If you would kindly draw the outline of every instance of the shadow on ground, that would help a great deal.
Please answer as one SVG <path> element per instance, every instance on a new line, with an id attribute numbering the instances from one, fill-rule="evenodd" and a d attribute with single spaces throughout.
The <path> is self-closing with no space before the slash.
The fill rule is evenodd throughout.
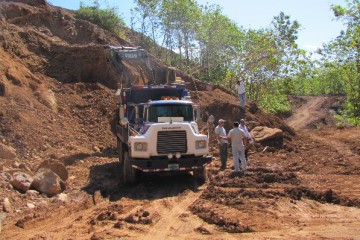
<path id="1" fill-rule="evenodd" d="M 117 152 L 114 150 L 110 148 L 106 148 L 101 152 L 97 152 L 89 154 L 90 153 L 78 153 L 62 157 L 61 160 L 65 166 L 73 165 L 78 161 L 93 157 L 97 157 L 112 158 L 117 157 Z"/>
<path id="2" fill-rule="evenodd" d="M 139 183 L 137 184 L 123 184 L 121 177 L 121 167 L 119 162 L 113 162 L 104 164 L 92 166 L 89 171 L 90 171 L 87 185 L 82 188 L 86 193 L 93 195 L 95 192 L 100 191 L 101 195 L 111 201 L 117 201 L 124 197 L 132 199 L 146 199 L 151 200 L 164 198 L 178 195 L 188 190 L 193 191 L 198 191 L 200 184 L 190 173 L 172 173 L 152 175 L 148 174 L 143 174 Z"/>

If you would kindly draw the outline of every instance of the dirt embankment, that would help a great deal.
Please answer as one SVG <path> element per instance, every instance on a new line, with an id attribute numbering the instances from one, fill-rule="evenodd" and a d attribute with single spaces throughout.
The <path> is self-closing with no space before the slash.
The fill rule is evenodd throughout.
<path id="1" fill-rule="evenodd" d="M 131 79 L 139 83 L 152 81 L 150 75 L 141 64 L 126 63 L 124 76 L 119 76 L 103 54 L 103 45 L 132 45 L 88 22 L 74 19 L 71 11 L 51 6 L 40 0 L 36 1 L 0 1 L 0 136 L 2 144 L 15 148 L 17 158 L 0 161 L 0 180 L 18 171 L 33 173 L 42 160 L 57 160 L 65 165 L 69 173 L 65 195 L 50 197 L 34 191 L 24 194 L 15 191 L 7 181 L 0 181 L 0 200 L 7 198 L 6 214 L 0 208 L 1 236 L 10 239 L 112 239 L 117 238 L 140 239 L 225 239 L 251 238 L 264 239 L 283 237 L 289 239 L 306 238 L 310 239 L 359 236 L 359 187 L 355 184 L 360 173 L 359 158 L 359 129 L 323 129 L 296 134 L 282 119 L 263 112 L 253 103 L 247 104 L 245 113 L 238 108 L 238 99 L 230 93 L 216 86 L 211 92 L 206 85 L 196 82 L 196 88 L 191 78 L 182 75 L 189 84 L 194 100 L 204 107 L 204 120 L 211 114 L 228 120 L 226 127 L 230 129 L 231 122 L 244 117 L 248 120 L 250 128 L 261 125 L 283 129 L 287 147 L 274 152 L 251 151 L 248 176 L 234 175 L 231 170 L 232 162 L 229 157 L 228 169 L 223 172 L 219 171 L 220 162 L 217 156 L 208 168 L 210 175 L 209 183 L 201 185 L 188 174 L 175 176 L 145 176 L 141 184 L 133 186 L 123 185 L 120 180 L 119 165 L 116 157 L 115 142 L 110 123 L 114 109 L 113 96 L 117 82 Z M 154 66 L 164 67 L 158 60 L 154 59 Z M 285 143 L 275 143 L 283 148 Z"/>
<path id="2" fill-rule="evenodd" d="M 152 78 L 151 74 L 143 65 L 135 63 L 125 63 L 124 74 L 120 75 L 110 63 L 104 52 L 103 45 L 132 45 L 108 32 L 107 32 L 88 22 L 75 19 L 70 11 L 39 2 L 27 1 L 27 3 L 1 2 L 2 21 L 0 37 L 0 56 L 2 60 L 0 85 L 2 97 L 0 103 L 1 131 L 3 136 L 13 147 L 17 148 L 21 157 L 39 155 L 46 156 L 49 148 L 51 153 L 55 149 L 66 149 L 67 153 L 89 151 L 95 146 L 103 149 L 114 145 L 109 123 L 114 107 L 112 100 L 112 96 L 118 82 L 126 82 L 131 80 L 134 84 L 138 83 L 151 82 Z M 205 108 L 204 118 L 211 114 L 229 120 L 227 126 L 229 130 L 231 121 L 238 120 L 246 115 L 237 108 L 236 98 L 218 88 L 213 91 L 207 91 L 200 82 L 196 84 L 201 92 L 193 98 L 200 96 L 200 102 Z M 290 137 L 294 132 L 279 119 L 269 114 L 265 114 L 255 106 L 248 106 L 249 113 L 246 117 L 250 121 L 250 126 L 265 125 L 281 128 Z M 151 64 L 153 68 L 165 67 L 158 60 L 154 59 Z M 185 77 L 185 81 L 190 81 L 189 88 L 195 88 L 193 80 Z"/>

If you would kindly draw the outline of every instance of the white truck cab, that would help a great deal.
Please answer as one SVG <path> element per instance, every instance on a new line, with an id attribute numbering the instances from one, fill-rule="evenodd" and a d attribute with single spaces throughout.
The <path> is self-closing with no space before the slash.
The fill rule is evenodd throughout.
<path id="1" fill-rule="evenodd" d="M 145 105 L 144 112 L 144 124 L 137 135 L 129 137 L 129 141 L 131 150 L 131 157 L 136 158 L 166 157 L 170 159 L 175 158 L 179 159 L 186 156 L 205 156 L 209 153 L 208 138 L 206 135 L 199 133 L 198 127 L 195 118 L 197 109 L 193 103 L 188 101 L 174 100 L 161 100 L 159 101 L 153 101 Z"/>
<path id="2" fill-rule="evenodd" d="M 118 112 L 119 118 L 117 126 L 117 132 L 119 159 L 123 167 L 123 173 L 125 182 L 134 182 L 140 172 L 158 172 L 181 171 L 193 172 L 196 177 L 202 180 L 206 179 L 206 171 L 205 166 L 211 162 L 212 158 L 209 154 L 209 141 L 208 136 L 200 132 L 196 121 L 200 119 L 199 107 L 190 100 L 188 93 L 184 85 L 172 84 L 173 85 L 150 86 L 135 86 L 129 89 L 122 90 L 118 91 Z"/>

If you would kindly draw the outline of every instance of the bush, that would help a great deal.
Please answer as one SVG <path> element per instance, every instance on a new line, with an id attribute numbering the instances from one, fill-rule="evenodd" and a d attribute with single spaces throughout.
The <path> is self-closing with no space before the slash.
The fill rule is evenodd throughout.
<path id="1" fill-rule="evenodd" d="M 81 1 L 79 9 L 75 11 L 75 18 L 86 20 L 95 24 L 102 28 L 114 33 L 118 34 L 122 31 L 121 30 L 125 25 L 124 21 L 120 18 L 117 12 L 116 8 L 110 7 L 106 9 L 100 9 L 100 5 L 99 5 L 98 1 L 94 1 L 93 6 L 85 6 Z"/>

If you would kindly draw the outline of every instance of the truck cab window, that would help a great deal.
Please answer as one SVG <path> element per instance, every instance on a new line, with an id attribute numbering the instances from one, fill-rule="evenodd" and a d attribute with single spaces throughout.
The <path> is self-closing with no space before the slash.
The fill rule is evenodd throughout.
<path id="1" fill-rule="evenodd" d="M 193 117 L 193 109 L 191 105 L 153 105 L 149 107 L 149 112 L 148 121 L 151 122 L 158 122 L 158 117 L 183 117 L 184 121 L 188 121 L 189 122 L 194 120 Z"/>

